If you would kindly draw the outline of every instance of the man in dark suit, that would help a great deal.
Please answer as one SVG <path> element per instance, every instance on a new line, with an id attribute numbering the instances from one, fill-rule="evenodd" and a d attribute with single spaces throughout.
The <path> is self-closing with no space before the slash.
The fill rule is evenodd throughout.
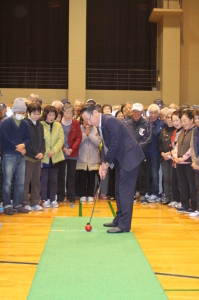
<path id="1" fill-rule="evenodd" d="M 143 151 L 129 130 L 125 126 L 125 125 L 116 118 L 110 115 L 105 115 L 98 112 L 94 105 L 87 105 L 82 108 L 81 113 L 83 119 L 89 124 L 97 127 L 102 139 L 103 147 L 102 146 L 101 163 L 99 173 L 101 179 L 105 179 L 108 168 L 114 165 L 116 173 L 115 176 L 115 195 L 117 206 L 117 211 L 116 216 L 112 222 L 104 224 L 105 227 L 113 227 L 106 232 L 111 233 L 117 233 L 128 232 L 131 228 L 131 223 L 133 207 L 133 203 L 135 188 L 139 167 L 139 165 L 144 158 Z"/>

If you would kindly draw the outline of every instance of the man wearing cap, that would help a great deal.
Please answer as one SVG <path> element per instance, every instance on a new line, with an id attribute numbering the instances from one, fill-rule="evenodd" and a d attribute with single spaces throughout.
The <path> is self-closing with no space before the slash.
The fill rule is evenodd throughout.
<path id="1" fill-rule="evenodd" d="M 142 161 L 140 165 L 140 167 L 138 175 L 138 182 L 140 194 L 140 201 L 142 204 L 146 204 L 147 200 L 145 199 L 145 195 L 147 191 L 147 170 L 146 153 L 148 148 L 152 141 L 152 135 L 153 137 L 152 128 L 150 122 L 142 117 L 143 109 L 143 105 L 140 103 L 134 103 L 132 107 L 132 119 L 128 120 L 125 124 L 139 144 L 143 151 L 145 155 L 145 157 Z"/>
<path id="2" fill-rule="evenodd" d="M 13 112 L 13 116 L 6 119 L 1 123 L 0 133 L 3 156 L 3 197 L 4 213 L 8 215 L 12 215 L 13 211 L 10 199 L 10 194 L 13 175 L 15 175 L 14 188 L 13 207 L 15 211 L 23 213 L 27 213 L 28 211 L 22 205 L 23 194 L 24 190 L 25 168 L 25 159 L 24 155 L 26 152 L 26 147 L 30 142 L 30 131 L 29 126 L 27 122 L 23 120 L 26 110 L 26 105 L 22 98 L 16 98 L 12 108 Z"/>

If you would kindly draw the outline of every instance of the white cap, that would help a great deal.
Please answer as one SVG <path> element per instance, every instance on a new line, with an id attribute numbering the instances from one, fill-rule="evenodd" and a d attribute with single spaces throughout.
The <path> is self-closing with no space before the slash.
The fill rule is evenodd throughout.
<path id="1" fill-rule="evenodd" d="M 132 111 L 133 110 L 143 111 L 143 105 L 140 103 L 134 103 L 132 107 Z"/>

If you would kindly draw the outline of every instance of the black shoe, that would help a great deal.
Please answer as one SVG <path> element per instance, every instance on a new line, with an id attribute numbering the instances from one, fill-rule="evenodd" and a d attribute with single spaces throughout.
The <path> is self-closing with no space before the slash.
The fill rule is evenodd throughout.
<path id="1" fill-rule="evenodd" d="M 162 204 L 169 204 L 171 201 L 172 200 L 168 197 L 169 198 L 165 197 L 162 201 Z"/>
<path id="2" fill-rule="evenodd" d="M 118 233 L 129 232 L 129 230 L 123 230 L 118 227 L 114 227 L 114 228 L 107 230 L 107 233 Z"/>
<path id="3" fill-rule="evenodd" d="M 15 207 L 14 210 L 15 211 L 21 213 L 29 213 L 29 210 L 22 206 L 17 206 L 19 207 Z"/>
<path id="4" fill-rule="evenodd" d="M 9 215 L 13 215 L 13 211 L 12 207 L 6 207 L 8 208 L 4 208 L 4 214 Z"/>
<path id="5" fill-rule="evenodd" d="M 109 223 L 106 223 L 102 225 L 105 227 L 116 227 L 117 225 L 113 222 Z"/>
<path id="6" fill-rule="evenodd" d="M 146 198 L 144 197 L 146 196 L 141 195 L 143 196 L 140 196 L 139 200 L 141 204 L 148 204 L 148 202 Z"/>
<path id="7" fill-rule="evenodd" d="M 60 200 L 58 198 L 57 202 L 59 203 L 63 203 L 65 200 L 66 199 Z"/>
<path id="8" fill-rule="evenodd" d="M 189 214 L 195 212 L 195 209 L 191 208 L 186 209 L 184 212 L 186 213 L 184 214 Z"/>

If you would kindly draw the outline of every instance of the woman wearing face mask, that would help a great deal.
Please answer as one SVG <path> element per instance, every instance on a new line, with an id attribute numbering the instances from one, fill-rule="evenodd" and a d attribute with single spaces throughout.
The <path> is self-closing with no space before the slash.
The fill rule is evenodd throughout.
<path id="1" fill-rule="evenodd" d="M 173 160 L 172 164 L 171 179 L 171 186 L 173 199 L 172 200 L 169 204 L 170 207 L 177 207 L 175 208 L 181 207 L 180 198 L 180 192 L 178 188 L 178 179 L 176 169 L 176 164 L 174 160 Z M 172 160 L 173 158 L 173 154 L 176 143 L 177 145 L 178 138 L 183 128 L 182 127 L 180 117 L 181 119 L 181 113 L 178 109 L 178 111 L 176 111 L 172 114 L 172 118 L 173 126 L 176 128 L 171 137 L 171 150 Z"/>
<path id="2" fill-rule="evenodd" d="M 158 138 L 158 149 L 161 155 L 160 161 L 161 163 L 162 170 L 164 181 L 164 191 L 165 197 L 162 198 L 162 204 L 166 204 L 170 203 L 172 197 L 171 184 L 171 176 L 172 164 L 170 148 L 171 137 L 175 129 L 172 122 L 171 115 L 176 110 L 172 109 L 168 109 L 165 117 L 167 126 L 163 128 Z"/>
<path id="3" fill-rule="evenodd" d="M 62 127 L 60 123 L 55 121 L 57 117 L 57 111 L 55 107 L 49 105 L 44 108 L 42 118 L 42 122 L 44 129 L 44 135 L 46 150 L 44 156 L 42 160 L 41 181 L 41 196 L 43 204 L 43 207 L 47 208 L 51 206 L 57 208 L 58 204 L 55 198 L 57 191 L 57 178 L 58 168 L 59 164 L 58 163 L 64 160 L 64 156 L 62 150 L 64 142 L 64 133 Z M 47 198 L 47 190 L 48 178 L 50 178 L 50 204 Z"/>
<path id="4" fill-rule="evenodd" d="M 177 165 L 178 185 L 182 207 L 177 208 L 177 211 L 180 212 L 189 214 L 194 212 L 196 209 L 196 198 L 197 194 L 195 182 L 195 173 L 191 165 L 192 164 L 191 155 L 190 143 L 193 129 L 196 126 L 193 122 L 193 112 L 189 109 L 185 109 L 182 113 L 181 119 L 181 123 L 183 127 L 183 129 L 180 134 L 176 145 L 173 153 L 173 157 Z M 188 202 L 191 197 L 191 204 Z"/>
<path id="5" fill-rule="evenodd" d="M 79 170 L 79 174 L 80 196 L 80 202 L 86 202 L 86 194 L 88 197 L 88 202 L 92 202 L 93 198 L 95 182 L 95 176 L 99 167 L 100 160 L 99 153 L 99 146 L 101 142 L 101 138 L 99 136 L 96 128 L 90 125 L 83 121 L 83 125 L 81 125 L 82 135 L 82 140 L 79 149 L 79 154 L 77 164 L 77 170 Z M 85 188 L 87 184 L 87 189 Z M 82 122 L 82 119 L 79 120 Z"/>
<path id="6" fill-rule="evenodd" d="M 42 206 L 40 206 L 40 192 L 41 184 L 40 186 L 41 164 L 41 160 L 43 157 L 45 150 L 45 145 L 43 125 L 38 121 L 40 117 L 41 111 L 41 106 L 35 103 L 31 103 L 28 107 L 28 116 L 25 120 L 29 125 L 31 137 L 31 143 L 27 147 L 25 157 L 25 176 L 24 191 L 22 204 L 30 211 L 35 210 L 39 211 L 42 210 Z M 29 201 L 29 185 L 31 181 L 31 198 Z"/>

